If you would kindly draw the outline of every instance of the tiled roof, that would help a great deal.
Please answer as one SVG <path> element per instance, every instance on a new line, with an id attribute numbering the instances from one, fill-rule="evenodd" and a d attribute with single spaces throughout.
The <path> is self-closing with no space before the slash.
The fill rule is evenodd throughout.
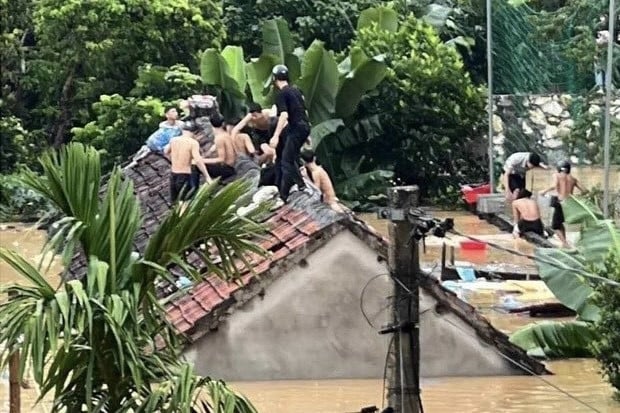
<path id="1" fill-rule="evenodd" d="M 253 255 L 251 262 L 253 269 L 244 269 L 240 279 L 233 283 L 227 283 L 214 274 L 207 275 L 203 281 L 191 287 L 187 293 L 170 300 L 166 307 L 169 321 L 181 332 L 191 336 L 204 334 L 204 329 L 197 330 L 198 325 L 214 310 L 228 308 L 238 301 L 234 296 L 236 292 L 241 292 L 260 277 L 268 274 L 277 276 L 283 273 L 283 267 L 287 268 L 303 259 L 321 244 L 327 229 L 334 226 L 342 217 L 318 202 L 304 194 L 292 194 L 293 202 L 278 209 L 265 222 L 269 232 L 255 242 L 270 253 L 266 256 Z"/>

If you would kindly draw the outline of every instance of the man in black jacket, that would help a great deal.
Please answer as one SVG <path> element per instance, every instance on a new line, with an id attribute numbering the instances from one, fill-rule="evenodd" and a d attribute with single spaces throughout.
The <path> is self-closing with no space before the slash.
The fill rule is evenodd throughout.
<path id="1" fill-rule="evenodd" d="M 302 146 L 309 136 L 310 132 L 310 126 L 305 106 L 303 95 L 299 89 L 289 85 L 289 73 L 287 67 L 283 65 L 278 65 L 273 68 L 272 73 L 273 80 L 277 89 L 276 101 L 278 120 L 273 136 L 270 141 L 270 146 L 276 149 L 276 181 L 282 200 L 286 203 L 292 186 L 296 183 L 299 190 L 304 191 L 306 187 L 297 163 Z"/>

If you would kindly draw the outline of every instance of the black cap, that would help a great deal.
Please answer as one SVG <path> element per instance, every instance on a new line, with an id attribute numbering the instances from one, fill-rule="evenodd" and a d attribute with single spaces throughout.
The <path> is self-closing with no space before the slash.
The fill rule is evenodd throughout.
<path id="1" fill-rule="evenodd" d="M 281 64 L 274 66 L 272 70 L 272 75 L 275 80 L 286 81 L 290 80 L 289 79 L 289 71 L 287 67 L 284 65 Z"/>
<path id="2" fill-rule="evenodd" d="M 564 160 L 560 162 L 557 167 L 557 171 L 560 172 L 570 173 L 571 169 L 571 165 L 570 161 L 566 160 Z"/>

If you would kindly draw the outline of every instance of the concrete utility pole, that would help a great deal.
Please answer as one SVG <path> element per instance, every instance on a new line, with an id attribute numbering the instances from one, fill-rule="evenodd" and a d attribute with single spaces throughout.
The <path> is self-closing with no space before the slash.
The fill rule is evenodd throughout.
<path id="1" fill-rule="evenodd" d="M 12 413 L 20 413 L 21 407 L 20 392 L 21 392 L 19 375 L 20 353 L 18 349 L 12 354 L 10 355 L 9 362 L 9 412 Z"/>
<path id="2" fill-rule="evenodd" d="M 420 352 L 419 325 L 419 252 L 418 241 L 412 237 L 416 225 L 409 220 L 409 210 L 418 205 L 419 190 L 417 186 L 388 188 L 388 203 L 387 216 L 390 220 L 389 229 L 390 242 L 388 262 L 389 270 L 395 284 L 395 290 L 392 307 L 393 311 L 392 326 L 384 330 L 383 333 L 394 333 L 394 339 L 390 351 L 391 368 L 389 372 L 388 403 L 397 413 L 419 413 L 420 399 L 419 376 Z"/>

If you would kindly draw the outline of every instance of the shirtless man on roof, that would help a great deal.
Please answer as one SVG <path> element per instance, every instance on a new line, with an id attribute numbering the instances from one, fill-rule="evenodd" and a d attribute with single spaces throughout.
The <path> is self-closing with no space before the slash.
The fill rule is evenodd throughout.
<path id="1" fill-rule="evenodd" d="M 257 160 L 259 165 L 273 161 L 275 157 L 275 150 L 269 146 L 269 141 L 275 129 L 278 120 L 271 109 L 262 109 L 260 105 L 256 103 L 250 103 L 248 106 L 248 114 L 238 123 L 234 127 L 231 132 L 233 139 L 247 127 L 253 129 L 258 138 Z"/>
<path id="2" fill-rule="evenodd" d="M 545 190 L 540 192 L 541 195 L 545 195 L 550 191 L 555 190 L 558 196 L 553 196 L 551 200 L 551 207 L 554 208 L 551 227 L 556 233 L 561 241 L 564 248 L 569 248 L 570 246 L 567 241 L 564 223 L 565 219 L 563 211 L 562 202 L 568 198 L 573 194 L 575 188 L 579 189 L 582 193 L 588 192 L 580 184 L 578 180 L 571 175 L 571 165 L 569 161 L 565 160 L 558 165 L 557 171 L 554 175 L 554 184 Z"/>
<path id="3" fill-rule="evenodd" d="M 223 116 L 219 114 L 214 114 L 209 118 L 215 135 L 214 141 L 214 145 L 217 155 L 212 158 L 203 158 L 204 163 L 209 173 L 213 177 L 220 177 L 224 179 L 229 177 L 235 174 L 234 166 L 236 159 L 235 150 L 230 136 L 226 130 Z"/>
<path id="4" fill-rule="evenodd" d="M 170 197 L 173 204 L 180 197 L 182 201 L 188 200 L 193 194 L 196 188 L 192 187 L 191 180 L 192 166 L 192 162 L 195 162 L 198 169 L 205 177 L 207 183 L 211 183 L 211 178 L 204 164 L 203 164 L 198 141 L 194 137 L 195 126 L 192 124 L 185 126 L 182 135 L 171 139 L 170 144 L 164 149 L 164 153 L 170 157 L 171 163 L 170 190 Z"/>

